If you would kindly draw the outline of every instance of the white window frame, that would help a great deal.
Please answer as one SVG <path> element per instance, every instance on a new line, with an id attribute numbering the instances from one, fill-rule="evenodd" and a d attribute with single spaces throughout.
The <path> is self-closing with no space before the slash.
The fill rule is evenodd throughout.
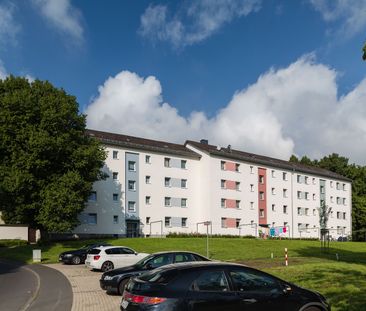
<path id="1" fill-rule="evenodd" d="M 134 161 L 128 161 L 128 171 L 132 171 L 135 172 L 136 170 L 136 162 Z"/>
<path id="2" fill-rule="evenodd" d="M 136 191 L 136 181 L 132 180 L 128 180 L 128 190 L 131 191 Z"/>

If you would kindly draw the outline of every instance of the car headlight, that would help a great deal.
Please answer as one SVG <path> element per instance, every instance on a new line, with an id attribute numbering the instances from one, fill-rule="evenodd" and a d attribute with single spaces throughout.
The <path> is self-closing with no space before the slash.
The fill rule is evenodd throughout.
<path id="1" fill-rule="evenodd" d="M 115 276 L 110 276 L 108 275 L 104 277 L 104 280 L 108 281 L 113 279 L 114 277 Z"/>

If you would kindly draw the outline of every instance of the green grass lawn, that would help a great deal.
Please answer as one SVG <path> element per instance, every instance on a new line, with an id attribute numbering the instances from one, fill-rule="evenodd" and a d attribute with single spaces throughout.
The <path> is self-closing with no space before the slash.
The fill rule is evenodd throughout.
<path id="1" fill-rule="evenodd" d="M 331 242 L 329 252 L 321 252 L 319 241 L 241 239 L 237 238 L 211 238 L 209 242 L 209 253 L 211 259 L 239 262 L 264 270 L 286 280 L 311 289 L 319 291 L 327 297 L 332 303 L 332 310 L 338 311 L 355 310 L 366 310 L 366 243 L 346 242 Z M 163 239 L 155 238 L 139 239 L 113 239 L 105 241 L 115 245 L 122 245 L 130 247 L 140 252 L 146 252 L 150 253 L 167 250 L 187 250 L 206 255 L 206 238 L 167 238 Z M 30 263 L 32 259 L 32 249 L 42 249 L 42 262 L 47 263 L 57 262 L 59 253 L 64 251 L 78 248 L 91 241 L 73 241 L 52 243 L 43 246 L 31 245 L 20 245 L 16 243 L 5 243 L 0 249 L 0 257 L 22 261 Z M 284 266 L 284 248 L 288 248 L 289 266 Z M 270 259 L 273 252 L 274 258 Z"/>

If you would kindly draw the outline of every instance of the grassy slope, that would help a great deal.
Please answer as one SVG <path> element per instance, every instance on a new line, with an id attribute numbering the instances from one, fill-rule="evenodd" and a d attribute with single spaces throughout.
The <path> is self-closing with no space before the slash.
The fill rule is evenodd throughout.
<path id="1" fill-rule="evenodd" d="M 314 290 L 318 290 L 330 299 L 333 306 L 333 311 L 360 310 L 366 310 L 366 243 L 342 242 L 331 242 L 329 252 L 325 253 L 320 251 L 320 242 L 314 241 L 285 240 L 279 241 L 267 240 L 214 238 L 209 241 L 211 259 L 241 262 L 257 267 L 276 275 L 286 280 Z M 167 250 L 189 250 L 206 255 L 206 239 L 200 238 L 152 239 L 117 239 L 105 241 L 115 245 L 123 245 L 131 247 L 138 251 L 150 253 Z M 55 243 L 43 247 L 35 246 L 0 247 L 0 257 L 19 260 L 31 263 L 32 248 L 41 248 L 43 262 L 48 263 L 57 262 L 58 254 L 63 251 L 77 248 L 85 244 L 85 241 L 69 241 L 71 242 Z M 290 267 L 284 267 L 284 247 L 288 248 Z M 275 259 L 270 259 L 272 252 Z M 335 260 L 338 253 L 339 261 Z"/>

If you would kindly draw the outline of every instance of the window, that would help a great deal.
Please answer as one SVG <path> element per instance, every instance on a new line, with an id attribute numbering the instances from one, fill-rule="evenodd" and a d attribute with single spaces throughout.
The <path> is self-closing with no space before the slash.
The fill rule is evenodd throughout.
<path id="1" fill-rule="evenodd" d="M 167 177 L 166 176 L 164 181 L 165 187 L 171 187 L 171 178 Z"/>
<path id="2" fill-rule="evenodd" d="M 145 163 L 147 164 L 151 164 L 151 156 L 149 155 L 145 155 Z"/>
<path id="3" fill-rule="evenodd" d="M 146 184 L 150 184 L 151 182 L 151 177 L 149 176 L 145 176 L 145 182 Z"/>
<path id="4" fill-rule="evenodd" d="M 337 204 L 341 204 L 341 199 L 342 198 L 338 197 L 336 199 Z"/>
<path id="5" fill-rule="evenodd" d="M 113 150 L 113 159 L 118 159 L 118 151 Z"/>
<path id="6" fill-rule="evenodd" d="M 313 200 L 316 200 L 316 194 L 314 192 L 313 196 Z"/>
<path id="7" fill-rule="evenodd" d="M 254 208 L 254 202 L 250 202 L 250 209 L 253 210 Z"/>
<path id="8" fill-rule="evenodd" d="M 97 193 L 96 191 L 92 191 L 89 196 L 88 201 L 97 201 Z"/>
<path id="9" fill-rule="evenodd" d="M 182 218 L 181 221 L 181 226 L 183 227 L 187 227 L 187 218 Z"/>
<path id="10" fill-rule="evenodd" d="M 118 194 L 119 193 L 113 193 L 113 201 L 118 201 L 118 196 L 119 198 Z"/>
<path id="11" fill-rule="evenodd" d="M 132 201 L 128 201 L 128 211 L 131 212 L 135 212 L 136 210 L 136 202 Z"/>
<path id="12" fill-rule="evenodd" d="M 96 225 L 97 223 L 97 214 L 95 213 L 89 213 L 87 219 L 87 223 L 92 225 Z"/>
<path id="13" fill-rule="evenodd" d="M 254 221 L 252 219 L 250 223 L 251 227 L 252 229 L 254 226 Z"/>
<path id="14" fill-rule="evenodd" d="M 114 215 L 113 218 L 113 224 L 118 224 L 118 215 Z"/>
<path id="15" fill-rule="evenodd" d="M 271 172 L 272 178 L 275 178 L 275 170 L 272 170 Z"/>
<path id="16" fill-rule="evenodd" d="M 305 208 L 305 215 L 308 216 L 309 214 L 309 208 Z"/>
<path id="17" fill-rule="evenodd" d="M 340 183 L 338 181 L 336 184 L 336 189 L 339 190 L 340 190 Z"/>
<path id="18" fill-rule="evenodd" d="M 316 180 L 313 176 L 312 180 L 312 184 L 314 184 L 315 186 L 316 182 Z"/>
<path id="19" fill-rule="evenodd" d="M 275 212 L 275 204 L 272 204 L 272 211 Z"/>
<path id="20" fill-rule="evenodd" d="M 330 217 L 333 218 L 334 214 L 333 216 L 333 211 L 330 212 Z"/>
<path id="21" fill-rule="evenodd" d="M 250 166 L 250 174 L 254 174 L 254 170 L 253 166 Z"/>
<path id="22" fill-rule="evenodd" d="M 171 206 L 171 198 L 170 197 L 166 197 L 165 196 L 164 201 L 165 206 Z"/>
<path id="23" fill-rule="evenodd" d="M 316 209 L 313 209 L 313 216 L 316 216 Z"/>
<path id="24" fill-rule="evenodd" d="M 309 193 L 307 192 L 305 192 L 305 199 L 308 200 L 309 200 Z"/>
<path id="25" fill-rule="evenodd" d="M 305 176 L 305 184 L 308 184 L 309 183 L 308 178 L 309 180 L 308 176 Z"/>
<path id="26" fill-rule="evenodd" d="M 113 180 L 118 180 L 118 172 L 113 172 L 112 177 L 113 175 Z"/>
<path id="27" fill-rule="evenodd" d="M 275 189 L 276 188 L 271 188 L 271 192 L 273 196 L 274 195 L 276 194 Z"/>
<path id="28" fill-rule="evenodd" d="M 165 227 L 171 227 L 171 217 L 165 217 Z"/>
<path id="29" fill-rule="evenodd" d="M 298 215 L 302 215 L 302 211 L 301 207 L 298 207 L 297 209 L 297 213 Z"/>
<path id="30" fill-rule="evenodd" d="M 224 208 L 226 207 L 226 200 L 222 198 L 221 201 L 221 207 Z"/>
<path id="31" fill-rule="evenodd" d="M 338 219 L 342 218 L 340 217 L 341 213 L 339 212 L 337 212 L 337 219 Z"/>
<path id="32" fill-rule="evenodd" d="M 240 164 L 236 163 L 235 166 L 235 171 L 238 172 L 239 172 L 240 166 Z"/>
<path id="33" fill-rule="evenodd" d="M 225 170 L 225 161 L 221 161 L 221 170 Z"/>
<path id="34" fill-rule="evenodd" d="M 259 214 L 261 215 L 259 215 L 262 219 L 264 216 L 264 209 L 260 209 L 260 213 Z"/>
<path id="35" fill-rule="evenodd" d="M 284 181 L 287 181 L 287 173 L 285 172 L 283 172 L 282 175 Z"/>
<path id="36" fill-rule="evenodd" d="M 283 213 L 286 214 L 287 214 L 287 205 L 283 205 Z"/>
<path id="37" fill-rule="evenodd" d="M 187 207 L 187 199 L 185 198 L 181 198 L 181 207 Z"/>
<path id="38" fill-rule="evenodd" d="M 235 182 L 235 187 L 237 191 L 240 191 L 240 182 Z"/>
<path id="39" fill-rule="evenodd" d="M 297 175 L 297 183 L 301 183 L 301 175 Z"/>
<path id="40" fill-rule="evenodd" d="M 242 219 L 236 219 L 236 228 L 239 228 L 240 224 L 240 220 Z"/>
<path id="41" fill-rule="evenodd" d="M 330 187 L 333 188 L 333 181 L 330 181 Z"/>
<path id="42" fill-rule="evenodd" d="M 233 269 L 230 273 L 231 278 L 236 291 L 241 292 L 253 292 L 264 293 L 266 296 L 269 293 L 276 296 L 282 293 L 282 289 L 279 286 L 277 280 L 273 279 L 269 276 L 255 271 L 240 269 Z"/>
<path id="43" fill-rule="evenodd" d="M 287 227 L 288 226 L 288 222 L 284 222 L 284 227 Z"/>
<path id="44" fill-rule="evenodd" d="M 227 227 L 226 224 L 226 218 L 221 218 L 221 226 L 222 228 L 226 228 Z"/>
<path id="45" fill-rule="evenodd" d="M 221 180 L 221 188 L 224 189 L 225 189 L 226 180 L 225 182 L 225 180 Z"/>
<path id="46" fill-rule="evenodd" d="M 197 291 L 224 292 L 229 291 L 229 288 L 227 280 L 223 271 L 207 271 L 205 272 L 204 272 L 194 281 L 193 286 L 194 290 Z"/>
<path id="47" fill-rule="evenodd" d="M 345 192 L 346 188 L 346 184 L 344 182 L 342 185 L 342 188 Z"/>
<path id="48" fill-rule="evenodd" d="M 164 166 L 166 167 L 170 167 L 170 158 L 164 158 Z"/>
<path id="49" fill-rule="evenodd" d="M 263 175 L 259 175 L 259 182 L 260 184 L 264 184 L 264 176 Z"/>
<path id="50" fill-rule="evenodd" d="M 343 212 L 343 219 L 346 219 L 346 212 Z"/>
<path id="51" fill-rule="evenodd" d="M 146 196 L 145 199 L 145 204 L 150 205 L 151 203 L 151 197 L 150 196 Z"/>
<path id="52" fill-rule="evenodd" d="M 332 204 L 334 200 L 333 196 L 330 196 L 330 201 Z"/>
<path id="53" fill-rule="evenodd" d="M 128 170 L 131 171 L 136 171 L 136 162 L 134 161 L 128 161 Z"/>
<path id="54" fill-rule="evenodd" d="M 128 183 L 128 190 L 133 191 L 137 190 L 136 189 L 136 182 L 131 180 L 129 180 Z"/>
<path id="55" fill-rule="evenodd" d="M 236 208 L 239 209 L 240 207 L 240 200 L 236 200 Z"/>
<path id="56" fill-rule="evenodd" d="M 283 197 L 286 198 L 287 198 L 287 189 L 283 189 Z"/>
<path id="57" fill-rule="evenodd" d="M 182 169 L 186 169 L 186 167 L 187 161 L 185 160 L 181 160 L 181 167 Z"/>
<path id="58" fill-rule="evenodd" d="M 346 205 L 346 198 L 342 198 L 342 201 L 343 205 Z"/>
<path id="59" fill-rule="evenodd" d="M 264 192 L 260 192 L 259 195 L 260 200 L 264 200 Z"/>
<path id="60" fill-rule="evenodd" d="M 187 180 L 186 179 L 182 179 L 181 182 L 181 188 L 187 188 Z"/>
<path id="61" fill-rule="evenodd" d="M 302 199 L 302 192 L 301 191 L 297 191 L 297 197 L 298 199 Z"/>
<path id="62" fill-rule="evenodd" d="M 250 191 L 253 192 L 254 192 L 254 185 L 252 184 L 250 184 Z"/>
<path id="63" fill-rule="evenodd" d="M 150 224 L 150 217 L 146 217 L 146 224 Z"/>

